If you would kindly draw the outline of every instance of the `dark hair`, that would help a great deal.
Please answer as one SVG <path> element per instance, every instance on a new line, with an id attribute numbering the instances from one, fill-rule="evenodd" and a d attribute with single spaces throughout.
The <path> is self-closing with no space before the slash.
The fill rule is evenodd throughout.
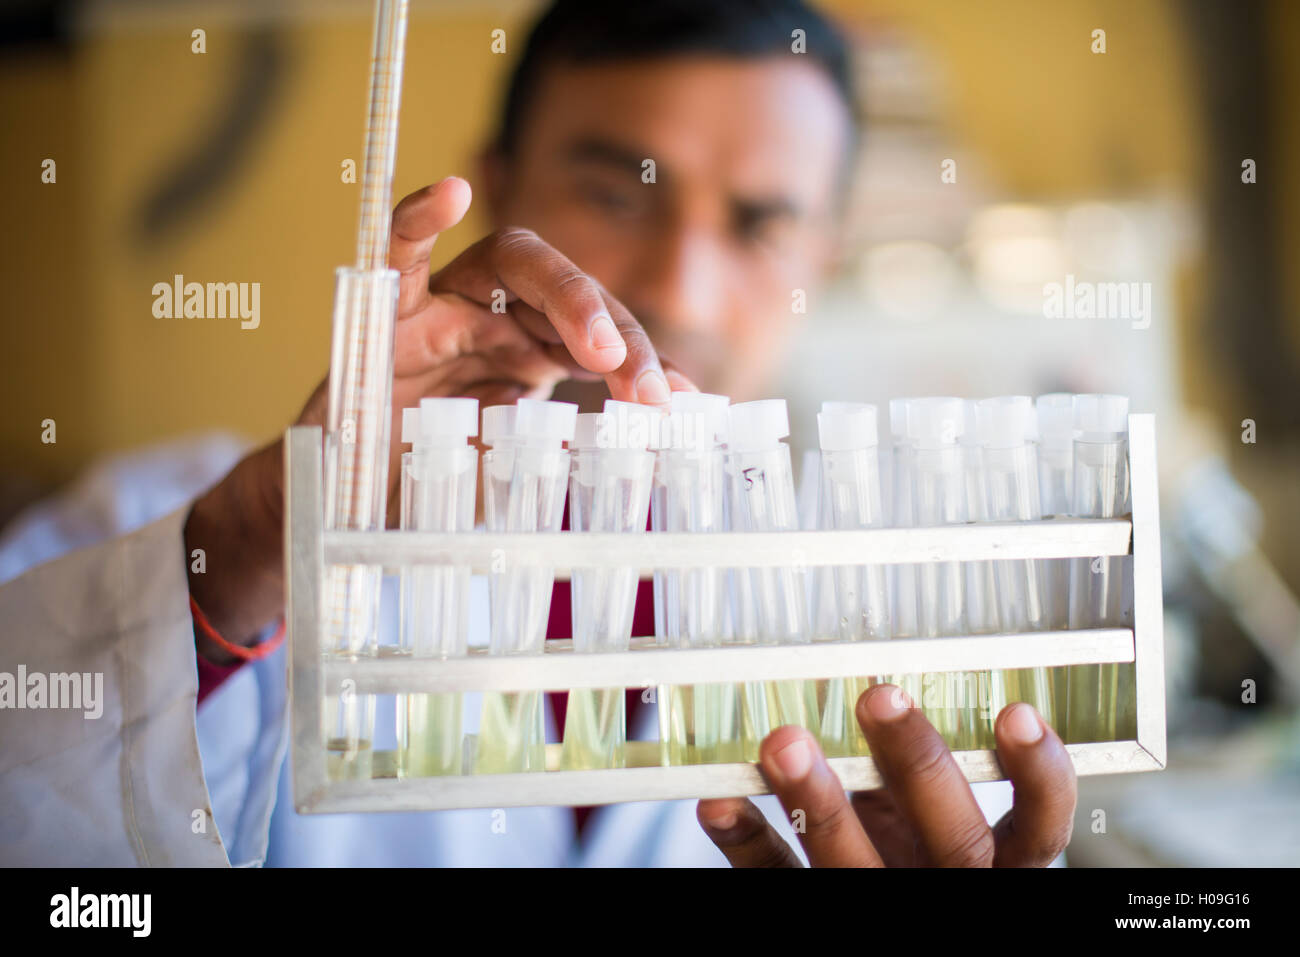
<path id="1" fill-rule="evenodd" d="M 508 83 L 500 125 L 493 145 L 508 157 L 513 153 L 530 100 L 545 69 L 556 62 L 577 64 L 687 54 L 707 54 L 746 59 L 792 53 L 794 30 L 802 30 L 806 52 L 800 54 L 824 70 L 842 99 L 856 133 L 856 109 L 848 46 L 836 26 L 802 0 L 555 0 L 534 25 Z"/>

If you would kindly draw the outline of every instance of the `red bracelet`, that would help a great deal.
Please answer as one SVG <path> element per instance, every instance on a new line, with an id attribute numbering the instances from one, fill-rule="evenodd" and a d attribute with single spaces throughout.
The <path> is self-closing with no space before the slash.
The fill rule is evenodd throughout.
<path id="1" fill-rule="evenodd" d="M 275 652 L 283 642 L 286 632 L 286 625 L 283 618 L 272 637 L 263 642 L 251 647 L 240 646 L 227 641 L 220 636 L 210 623 L 191 595 L 189 601 L 194 621 L 205 635 L 226 652 L 244 661 L 260 660 Z"/>

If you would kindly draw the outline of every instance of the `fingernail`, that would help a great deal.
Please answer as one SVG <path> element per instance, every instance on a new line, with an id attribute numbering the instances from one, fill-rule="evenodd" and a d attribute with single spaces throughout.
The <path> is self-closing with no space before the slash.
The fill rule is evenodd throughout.
<path id="1" fill-rule="evenodd" d="M 670 390 L 666 379 L 662 373 L 654 369 L 645 371 L 638 379 L 636 386 L 638 401 L 648 405 L 667 405 L 670 400 Z"/>
<path id="2" fill-rule="evenodd" d="M 802 781 L 810 772 L 813 764 L 813 754 L 806 737 L 801 735 L 772 755 L 772 759 L 780 776 L 786 784 Z"/>
<path id="3" fill-rule="evenodd" d="M 897 720 L 906 714 L 913 706 L 912 700 L 906 692 L 899 688 L 891 687 L 873 691 L 868 697 L 867 704 L 867 709 L 871 717 L 879 723 L 887 723 Z"/>
<path id="4" fill-rule="evenodd" d="M 610 317 L 601 314 L 590 326 L 590 337 L 593 348 L 600 351 L 612 349 L 625 349 L 625 344 Z"/>
<path id="5" fill-rule="evenodd" d="M 1041 739 L 1044 734 L 1042 724 L 1031 705 L 1020 703 L 1011 707 L 1003 721 L 1004 731 L 1009 738 L 1017 744 L 1025 746 L 1032 745 Z"/>
<path id="6" fill-rule="evenodd" d="M 726 811 L 715 817 L 708 817 L 707 822 L 709 826 L 717 830 L 724 831 L 730 830 L 736 826 L 738 819 L 737 814 L 733 811 Z"/>

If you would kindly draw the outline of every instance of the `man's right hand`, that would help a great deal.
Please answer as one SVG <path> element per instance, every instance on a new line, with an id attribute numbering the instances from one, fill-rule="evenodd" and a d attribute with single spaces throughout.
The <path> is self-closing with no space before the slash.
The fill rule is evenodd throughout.
<path id="1" fill-rule="evenodd" d="M 427 263 L 438 234 L 461 221 L 470 204 L 470 186 L 463 179 L 450 178 L 405 197 L 394 210 L 388 264 L 401 274 L 396 328 L 390 463 L 389 523 L 397 518 L 401 411 L 430 396 L 471 396 L 484 405 L 510 403 L 522 396 L 546 397 L 563 378 L 603 378 L 615 399 L 666 406 L 670 389 L 694 389 L 692 382 L 659 358 L 647 335 L 628 310 L 591 277 L 529 230 L 509 227 L 484 237 L 431 277 Z M 224 480 L 194 504 L 185 529 L 187 554 L 200 547 L 207 551 L 206 573 L 190 575 L 191 594 L 220 634 L 237 643 L 251 643 L 261 628 L 283 610 L 283 450 L 280 439 L 244 458 Z M 321 382 L 296 422 L 326 426 L 328 381 Z M 228 663 L 230 658 L 200 639 L 199 651 L 216 663 Z"/>

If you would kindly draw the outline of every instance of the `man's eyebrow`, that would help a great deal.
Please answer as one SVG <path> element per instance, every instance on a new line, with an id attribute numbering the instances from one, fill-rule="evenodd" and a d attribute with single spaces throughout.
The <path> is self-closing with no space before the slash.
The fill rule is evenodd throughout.
<path id="1" fill-rule="evenodd" d="M 756 198 L 733 196 L 730 201 L 733 211 L 743 219 L 760 220 L 784 218 L 797 219 L 802 217 L 805 211 L 802 205 L 789 197 L 779 196 Z"/>
<path id="2" fill-rule="evenodd" d="M 598 164 L 640 176 L 647 153 L 638 149 L 596 137 L 585 137 L 574 141 L 564 152 L 570 162 Z M 800 219 L 807 212 L 803 204 L 787 196 L 745 196 L 733 195 L 727 198 L 732 211 L 740 218 L 756 220 L 783 218 Z M 656 180 L 663 181 L 670 176 L 661 168 L 656 170 Z"/>
<path id="3" fill-rule="evenodd" d="M 577 140 L 570 145 L 565 152 L 568 159 L 573 162 L 595 163 L 619 168 L 639 175 L 647 154 L 636 149 L 605 140 L 590 137 Z"/>

